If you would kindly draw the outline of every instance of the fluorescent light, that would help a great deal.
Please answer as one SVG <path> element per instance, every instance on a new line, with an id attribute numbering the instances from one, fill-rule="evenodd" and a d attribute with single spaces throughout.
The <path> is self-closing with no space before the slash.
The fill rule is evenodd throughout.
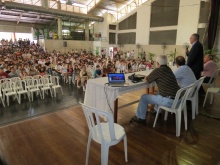
<path id="1" fill-rule="evenodd" d="M 74 3 L 71 5 L 81 7 L 86 7 L 86 5 L 77 3 Z"/>
<path id="2" fill-rule="evenodd" d="M 60 3 L 64 4 L 68 2 L 65 0 L 60 0 Z"/>

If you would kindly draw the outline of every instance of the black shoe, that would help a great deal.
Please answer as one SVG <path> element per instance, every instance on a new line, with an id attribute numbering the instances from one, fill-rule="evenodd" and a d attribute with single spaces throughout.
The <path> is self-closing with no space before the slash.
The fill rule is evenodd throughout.
<path id="1" fill-rule="evenodd" d="M 133 121 L 141 124 L 146 124 L 146 119 L 141 119 L 136 116 L 134 116 L 131 120 L 131 124 Z"/>

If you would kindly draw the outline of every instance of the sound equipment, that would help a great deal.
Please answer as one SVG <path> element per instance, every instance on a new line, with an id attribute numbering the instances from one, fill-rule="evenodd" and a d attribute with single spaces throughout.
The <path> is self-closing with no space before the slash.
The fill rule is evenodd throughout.
<path id="1" fill-rule="evenodd" d="M 63 47 L 67 47 L 67 41 L 63 41 Z"/>

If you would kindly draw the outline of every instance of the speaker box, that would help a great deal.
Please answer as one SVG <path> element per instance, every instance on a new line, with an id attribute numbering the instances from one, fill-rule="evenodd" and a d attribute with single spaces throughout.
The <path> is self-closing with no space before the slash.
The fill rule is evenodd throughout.
<path id="1" fill-rule="evenodd" d="M 63 47 L 67 47 L 67 41 L 64 41 L 63 43 Z"/>

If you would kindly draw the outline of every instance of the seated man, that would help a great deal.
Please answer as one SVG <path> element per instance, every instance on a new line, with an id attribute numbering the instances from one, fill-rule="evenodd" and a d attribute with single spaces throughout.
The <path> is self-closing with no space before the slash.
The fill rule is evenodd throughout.
<path id="1" fill-rule="evenodd" d="M 135 115 L 131 120 L 139 123 L 146 124 L 146 113 L 148 108 L 148 104 L 163 105 L 161 106 L 171 107 L 176 94 L 179 89 L 179 87 L 177 83 L 177 81 L 172 71 L 167 65 L 167 56 L 163 55 L 161 55 L 157 57 L 156 62 L 156 69 L 155 69 L 144 79 L 149 83 L 156 82 L 158 87 L 159 93 L 158 95 L 152 95 L 144 94 L 142 95 L 136 112 L 136 117 Z"/>
<path id="2" fill-rule="evenodd" d="M 205 80 L 204 78 L 204 83 L 208 83 L 213 73 L 217 70 L 217 66 L 215 62 L 213 60 L 213 56 L 209 54 L 207 55 L 205 55 L 204 60 L 204 68 L 202 74 L 202 76 L 206 76 Z"/>
<path id="3" fill-rule="evenodd" d="M 194 83 L 196 80 L 195 76 L 193 72 L 190 67 L 185 64 L 185 58 L 182 56 L 177 56 L 175 60 L 177 68 L 174 72 L 174 74 L 181 89 L 182 88 L 188 86 Z"/>
<path id="4" fill-rule="evenodd" d="M 0 79 L 9 78 L 9 75 L 8 74 L 4 72 L 3 68 L 0 68 Z"/>

